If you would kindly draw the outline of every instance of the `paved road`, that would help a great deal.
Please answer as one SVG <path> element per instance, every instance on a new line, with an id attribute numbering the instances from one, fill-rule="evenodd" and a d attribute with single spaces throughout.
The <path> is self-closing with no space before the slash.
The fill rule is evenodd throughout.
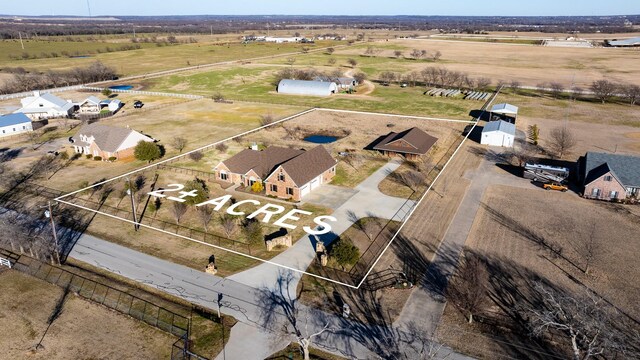
<path id="1" fill-rule="evenodd" d="M 332 232 L 318 237 L 311 235 L 305 235 L 290 248 L 272 259 L 271 261 L 301 271 L 305 271 L 316 257 L 315 245 L 319 239 L 328 245 L 336 239 L 338 235 L 342 233 L 352 226 L 356 220 L 365 217 L 373 216 L 385 219 L 391 219 L 397 217 L 396 213 L 405 205 L 406 199 L 393 197 L 382 194 L 378 188 L 378 184 L 391 172 L 397 169 L 402 163 L 398 160 L 392 160 L 371 175 L 355 188 L 357 192 L 349 198 L 331 214 L 339 221 L 332 223 Z M 259 288 L 276 284 L 276 280 L 282 268 L 268 263 L 264 263 L 255 267 L 231 276 L 229 279 L 255 288 Z M 290 291 L 295 294 L 298 282 L 302 275 L 300 272 L 290 271 L 295 278 L 290 284 Z"/>
<path id="2" fill-rule="evenodd" d="M 262 326 L 261 314 L 262 308 L 258 301 L 259 292 L 255 289 L 228 279 L 217 277 L 166 261 L 87 235 L 82 235 L 69 255 L 76 259 L 177 296 L 196 304 L 215 310 L 218 293 L 223 294 L 221 312 L 236 318 L 239 322 L 231 331 L 229 342 L 223 352 L 216 359 L 225 359 L 262 360 L 268 355 L 284 347 L 291 339 L 285 340 L 269 331 Z M 327 322 L 338 328 L 343 329 L 341 333 L 328 333 L 318 338 L 314 345 L 327 351 L 350 358 L 373 359 L 378 357 L 362 344 L 363 340 L 356 340 L 351 329 L 362 329 L 362 325 L 352 325 L 339 317 L 297 304 L 299 314 L 312 313 L 311 319 L 325 318 L 325 323 L 310 322 L 307 331 L 311 333 L 316 332 Z M 437 358 L 460 359 L 470 359 L 452 351 L 448 348 L 442 347 Z M 279 328 L 287 322 L 283 312 L 277 311 L 277 324 L 271 328 Z M 380 328 L 370 327 L 372 334 L 381 333 Z M 367 339 L 372 342 L 380 339 Z"/>

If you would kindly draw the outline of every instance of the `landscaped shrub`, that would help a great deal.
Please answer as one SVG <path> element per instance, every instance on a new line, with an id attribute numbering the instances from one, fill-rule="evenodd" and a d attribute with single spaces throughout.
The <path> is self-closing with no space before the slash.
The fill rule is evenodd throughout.
<path id="1" fill-rule="evenodd" d="M 94 157 L 90 154 L 87 154 L 86 157 L 87 159 L 91 159 Z"/>
<path id="2" fill-rule="evenodd" d="M 216 150 L 217 150 L 223 153 L 227 151 L 228 147 L 227 145 L 223 143 L 220 143 L 215 146 Z"/>
<path id="3" fill-rule="evenodd" d="M 117 158 L 112 156 L 113 157 L 109 157 L 108 160 L 108 161 L 113 162 L 117 160 Z"/>
<path id="4" fill-rule="evenodd" d="M 259 193 L 263 191 L 264 189 L 264 187 L 260 181 L 256 181 L 251 187 L 252 191 L 256 193 Z"/>
<path id="5" fill-rule="evenodd" d="M 102 159 L 102 157 L 100 156 L 95 156 L 94 155 L 93 160 L 97 161 L 101 161 Z"/>

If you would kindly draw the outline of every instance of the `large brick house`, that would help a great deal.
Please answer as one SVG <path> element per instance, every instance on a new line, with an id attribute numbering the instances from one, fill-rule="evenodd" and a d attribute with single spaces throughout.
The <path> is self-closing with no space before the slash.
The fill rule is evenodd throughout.
<path id="1" fill-rule="evenodd" d="M 248 187 L 252 186 L 256 182 L 263 182 L 266 195 L 298 201 L 321 185 L 330 182 L 335 174 L 337 162 L 323 146 L 321 145 L 307 151 L 303 150 L 271 146 L 261 151 L 252 149 L 246 149 L 227 160 L 221 162 L 213 168 L 217 180 Z"/>
<path id="2" fill-rule="evenodd" d="M 416 160 L 422 155 L 426 154 L 432 146 L 436 143 L 438 139 L 428 134 L 419 128 L 414 127 L 398 133 L 392 132 L 379 138 L 371 145 L 370 145 L 373 150 L 379 151 L 388 156 L 394 156 L 399 155 L 404 157 L 409 160 Z"/>
<path id="3" fill-rule="evenodd" d="M 622 200 L 632 197 L 636 198 L 640 197 L 640 157 L 625 155 L 591 152 L 587 152 L 585 156 L 581 157 L 578 162 L 578 172 L 581 184 L 583 187 L 583 197 L 587 198 L 605 200 Z"/>
<path id="4" fill-rule="evenodd" d="M 112 157 L 119 159 L 134 157 L 134 147 L 141 141 L 153 142 L 153 139 L 136 131 L 126 128 L 103 125 L 94 123 L 82 127 L 75 136 L 70 139 L 76 153 L 86 154 L 94 156 L 99 156 L 106 160 Z"/>

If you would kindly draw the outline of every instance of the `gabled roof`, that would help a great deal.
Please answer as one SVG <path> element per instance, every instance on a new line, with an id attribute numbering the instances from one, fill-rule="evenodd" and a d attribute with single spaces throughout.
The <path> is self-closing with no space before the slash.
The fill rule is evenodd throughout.
<path id="1" fill-rule="evenodd" d="M 402 153 L 420 154 L 424 154 L 435 144 L 438 139 L 428 134 L 419 128 L 414 127 L 398 133 L 392 132 L 390 133 L 373 147 L 373 149 L 383 151 L 390 151 Z M 409 148 L 398 145 L 402 140 L 409 144 Z"/>
<path id="2" fill-rule="evenodd" d="M 603 153 L 589 152 L 585 156 L 585 184 L 587 184 L 603 175 L 608 170 L 615 174 L 615 176 L 625 187 L 640 187 L 640 157 L 625 155 Z"/>
<path id="3" fill-rule="evenodd" d="M 101 102 L 101 100 L 95 96 L 90 96 L 81 103 L 79 104 L 82 105 L 86 103 L 89 103 L 95 105 L 99 105 Z"/>
<path id="4" fill-rule="evenodd" d="M 298 156 L 282 164 L 282 167 L 295 183 L 297 186 L 302 186 L 337 164 L 337 162 L 329 153 L 324 146 L 319 145 L 312 149 L 304 152 Z"/>
<path id="5" fill-rule="evenodd" d="M 483 129 L 481 133 L 485 133 L 497 131 L 506 133 L 515 136 L 515 125 L 508 122 L 501 120 L 496 121 L 491 121 L 486 124 Z"/>
<path id="6" fill-rule="evenodd" d="M 18 113 L 14 114 L 9 114 L 2 116 L 0 116 L 0 127 L 3 127 L 15 125 L 26 123 L 31 123 L 31 121 L 27 116 L 22 113 Z"/>
<path id="7" fill-rule="evenodd" d="M 262 151 L 247 149 L 240 152 L 229 159 L 222 162 L 232 173 L 245 174 L 251 170 L 253 170 L 264 180 L 277 166 L 305 152 L 303 150 L 279 147 L 271 146 Z"/>
<path id="8" fill-rule="evenodd" d="M 66 101 L 50 93 L 45 93 L 41 94 L 35 91 L 34 96 L 24 98 L 20 101 L 23 107 L 15 112 L 27 113 L 36 112 L 45 112 L 49 109 L 55 109 L 59 111 L 67 111 L 75 105 L 73 103 Z M 39 104 L 43 101 L 48 102 L 50 106 L 46 106 L 40 107 Z"/>
<path id="9" fill-rule="evenodd" d="M 491 110 L 492 113 L 508 115 L 517 115 L 518 111 L 518 107 L 507 103 L 500 103 L 502 104 L 497 104 L 492 107 Z"/>
<path id="10" fill-rule="evenodd" d="M 94 142 L 101 150 L 109 152 L 114 152 L 118 151 L 121 144 L 133 133 L 138 133 L 133 130 L 125 128 L 103 125 L 95 123 L 93 124 L 85 125 L 79 130 L 77 135 L 73 137 L 75 141 L 79 141 L 79 135 L 83 135 L 94 138 Z M 147 137 L 151 142 L 153 139 Z M 140 134 L 143 138 L 145 135 Z"/>

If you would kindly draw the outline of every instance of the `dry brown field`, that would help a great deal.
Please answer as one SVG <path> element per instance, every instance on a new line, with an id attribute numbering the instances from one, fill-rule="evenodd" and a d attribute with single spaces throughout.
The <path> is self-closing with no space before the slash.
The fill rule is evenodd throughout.
<path id="1" fill-rule="evenodd" d="M 486 192 L 466 244 L 469 249 L 486 257 L 491 262 L 498 262 L 512 273 L 511 278 L 515 287 L 526 293 L 526 287 L 538 279 L 575 293 L 584 293 L 587 287 L 629 316 L 637 319 L 640 314 L 636 302 L 640 294 L 640 270 L 636 265 L 635 255 L 640 251 L 640 238 L 637 234 L 639 216 L 633 207 L 583 199 L 572 193 L 548 192 L 504 186 L 490 186 Z M 526 338 L 519 338 L 508 332 L 502 332 L 497 328 L 467 325 L 459 312 L 453 306 L 448 306 L 437 334 L 440 340 L 472 355 L 481 356 L 484 350 L 512 356 L 517 346 L 533 346 Z M 594 238 L 597 250 L 595 258 L 590 266 L 589 274 L 585 274 L 586 261 L 576 250 L 584 246 L 584 240 Z M 542 241 L 562 251 L 554 256 L 546 247 L 540 245 Z M 495 306 L 491 311 L 501 312 Z"/>
<path id="2" fill-rule="evenodd" d="M 4 333 L 0 340 L 0 346 L 3 350 L 2 357 L 9 359 L 104 359 L 108 358 L 131 359 L 145 358 L 150 359 L 169 358 L 171 347 L 176 338 L 145 324 L 70 294 L 66 298 L 60 315 L 51 325 L 47 331 L 48 320 L 63 292 L 61 288 L 12 270 L 0 271 L 0 316 L 3 322 Z M 42 350 L 34 351 L 35 346 L 44 335 Z"/>
<path id="3" fill-rule="evenodd" d="M 440 51 L 442 55 L 441 60 L 436 63 L 419 61 L 415 63 L 414 68 L 420 70 L 427 66 L 443 66 L 450 70 L 463 71 L 475 77 L 490 77 L 495 83 L 499 80 L 507 81 L 518 80 L 524 85 L 535 86 L 543 82 L 559 82 L 568 87 L 573 83 L 586 89 L 593 81 L 605 78 L 618 82 L 640 84 L 640 51 L 636 49 L 606 48 L 560 48 L 529 45 L 466 41 L 423 39 L 396 39 L 384 44 L 405 48 L 405 57 L 413 49 L 426 50 L 430 52 Z M 346 54 L 361 55 L 363 51 L 361 47 L 337 49 L 336 54 Z M 386 49 L 376 56 L 385 57 L 393 57 L 393 49 Z"/>

